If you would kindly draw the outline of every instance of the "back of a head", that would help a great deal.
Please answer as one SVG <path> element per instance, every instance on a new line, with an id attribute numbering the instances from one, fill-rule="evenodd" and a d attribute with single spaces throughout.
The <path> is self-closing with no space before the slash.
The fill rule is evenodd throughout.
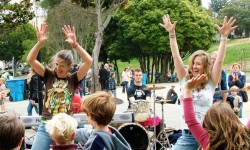
<path id="1" fill-rule="evenodd" d="M 234 85 L 234 86 L 231 87 L 230 90 L 235 91 L 239 90 L 239 88 L 238 87 Z"/>
<path id="2" fill-rule="evenodd" d="M 217 102 L 210 107 L 205 116 L 203 121 L 203 125 L 204 129 L 208 132 L 210 139 L 210 144 L 209 149 L 211 150 L 228 149 L 249 149 L 250 145 L 250 133 L 249 129 L 244 126 L 235 114 L 228 103 L 222 102 Z"/>
<path id="3" fill-rule="evenodd" d="M 106 92 L 102 91 L 101 91 L 93 94 L 87 98 L 83 101 L 83 110 L 87 115 L 91 116 L 92 119 L 96 121 L 98 125 L 102 125 L 104 126 L 108 125 L 111 121 L 114 115 L 116 109 L 115 98 Z"/>
<path id="4" fill-rule="evenodd" d="M 61 145 L 69 144 L 71 143 L 73 139 L 72 140 L 72 135 L 74 135 L 76 131 L 77 127 L 77 121 L 72 117 L 64 113 L 60 113 L 56 115 L 52 117 L 52 119 L 48 121 L 46 125 L 46 129 L 51 137 L 53 141 L 54 141 L 58 144 L 63 144 Z"/>
<path id="5" fill-rule="evenodd" d="M 25 129 L 23 123 L 16 117 L 15 113 L 9 112 L 7 112 L 3 114 L 0 114 L 0 149 L 3 150 L 8 150 L 16 148 L 17 146 L 21 146 L 22 139 L 24 138 L 25 133 Z"/>

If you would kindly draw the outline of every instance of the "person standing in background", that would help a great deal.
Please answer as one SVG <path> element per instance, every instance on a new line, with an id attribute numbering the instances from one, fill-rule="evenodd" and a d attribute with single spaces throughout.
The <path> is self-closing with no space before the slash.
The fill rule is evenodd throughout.
<path id="1" fill-rule="evenodd" d="M 92 71 L 91 66 L 87 73 L 85 80 L 86 80 L 86 87 L 88 88 L 88 92 L 87 92 L 90 96 L 91 92 L 92 88 L 91 89 L 92 85 L 91 86 L 92 78 Z"/>
<path id="2" fill-rule="evenodd" d="M 226 80 L 227 76 L 226 72 L 223 68 L 221 74 L 219 78 L 220 78 L 218 85 L 215 89 L 215 91 L 225 90 L 229 89 L 227 87 L 227 80 L 226 82 L 227 78 Z M 213 102 L 218 102 L 216 101 L 223 100 L 221 101 L 226 102 L 227 97 L 227 93 L 225 92 L 223 93 L 215 93 L 213 97 Z M 216 60 L 218 51 L 213 51 L 215 52 L 212 52 L 211 56 L 210 60 L 211 58 L 211 70 L 212 68 L 213 67 Z"/>
<path id="3" fill-rule="evenodd" d="M 113 94 L 115 98 L 117 97 L 116 92 L 116 85 L 117 83 L 115 79 L 115 72 L 112 72 L 110 76 L 109 80 L 108 84 L 109 82 L 109 91 Z"/>
<path id="4" fill-rule="evenodd" d="M 29 73 L 27 77 L 27 82 L 29 89 L 29 101 L 27 109 L 28 115 L 28 116 L 32 116 L 32 109 L 35 108 L 36 113 L 39 114 L 38 103 L 38 76 L 35 71 L 31 68 L 30 67 Z"/>
<path id="5" fill-rule="evenodd" d="M 108 78 L 108 72 L 104 65 L 105 64 L 101 64 L 101 68 L 99 70 L 99 81 L 101 85 L 101 89 L 102 91 L 106 89 L 107 86 L 106 85 Z"/>
<path id="6" fill-rule="evenodd" d="M 234 63 L 232 66 L 232 75 L 231 73 L 228 77 L 228 85 L 230 89 L 232 86 L 236 86 L 240 89 L 244 87 L 246 83 L 246 77 L 244 72 L 241 72 L 241 65 L 237 63 Z M 243 104 L 242 102 L 242 106 L 239 112 L 239 117 L 242 118 L 242 110 Z M 239 91 L 238 95 L 242 97 L 241 91 L 240 93 Z"/>
<path id="7" fill-rule="evenodd" d="M 105 83 L 105 90 L 109 91 L 107 90 L 110 90 L 108 88 L 109 84 L 109 80 L 110 74 L 110 72 L 111 74 L 110 69 L 108 64 L 105 64 L 104 67 L 107 71 L 107 79 Z"/>
<path id="8" fill-rule="evenodd" d="M 129 83 L 131 76 L 130 71 L 128 67 L 126 67 L 122 73 L 122 82 L 124 83 L 122 89 L 122 93 L 123 93 L 127 92 Z"/>
<path id="9" fill-rule="evenodd" d="M 6 88 L 5 78 L 0 78 L 0 109 L 3 113 L 5 110 L 4 100 L 6 96 L 6 91 L 7 93 Z"/>

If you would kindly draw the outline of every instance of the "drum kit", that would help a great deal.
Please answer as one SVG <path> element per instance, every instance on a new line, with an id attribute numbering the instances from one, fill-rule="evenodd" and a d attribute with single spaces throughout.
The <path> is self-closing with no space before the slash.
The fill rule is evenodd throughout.
<path id="1" fill-rule="evenodd" d="M 148 150 L 146 149 L 154 150 L 158 149 L 160 147 L 161 150 L 166 150 L 167 148 L 171 149 L 171 145 L 168 138 L 170 132 L 164 128 L 164 112 L 163 105 L 170 100 L 163 100 L 165 99 L 158 100 L 162 106 L 162 120 L 160 123 L 160 120 L 158 116 L 156 116 L 155 110 L 156 110 L 155 106 L 156 102 L 155 90 L 158 90 L 166 88 L 161 86 L 156 87 L 154 84 L 153 87 L 147 87 L 142 90 L 149 90 L 153 91 L 153 97 L 154 101 L 153 112 L 151 112 L 149 102 L 145 100 L 136 100 L 132 105 L 132 110 L 134 114 L 134 121 L 139 123 L 128 123 L 121 125 L 118 129 L 119 131 L 124 137 L 131 146 L 132 149 L 139 150 Z M 146 126 L 153 126 L 153 130 L 154 132 L 153 137 L 151 141 L 153 143 L 149 144 L 150 140 L 147 133 L 146 129 L 144 127 Z M 156 134 L 156 126 L 160 124 L 161 123 L 161 124 L 162 129 L 157 136 Z"/>

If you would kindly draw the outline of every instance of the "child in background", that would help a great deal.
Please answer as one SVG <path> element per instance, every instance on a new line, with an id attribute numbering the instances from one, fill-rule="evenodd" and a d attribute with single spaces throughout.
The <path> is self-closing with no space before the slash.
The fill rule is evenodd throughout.
<path id="1" fill-rule="evenodd" d="M 77 129 L 75 140 L 84 145 L 84 149 L 89 150 L 131 150 L 131 149 L 128 143 L 120 133 L 114 128 L 110 126 L 109 125 L 114 115 L 116 108 L 115 100 L 114 97 L 110 96 L 107 92 L 101 91 L 102 92 L 97 92 L 91 95 L 83 101 L 82 108 L 83 106 L 83 111 L 86 113 L 88 122 L 92 125 L 94 129 L 90 128 L 83 128 Z"/>
<path id="2" fill-rule="evenodd" d="M 25 134 L 25 128 L 23 124 L 17 117 L 15 114 L 16 113 L 5 112 L 7 113 L 0 114 L 0 150 L 19 150 L 22 144 L 23 139 Z"/>
<path id="3" fill-rule="evenodd" d="M 64 113 L 60 113 L 56 115 L 52 117 L 52 119 L 48 121 L 46 125 L 46 129 L 49 134 L 51 138 L 55 143 L 55 145 L 52 145 L 50 146 L 52 150 L 75 150 L 77 149 L 77 145 L 76 144 L 72 144 L 74 140 L 75 136 L 75 133 L 77 129 L 77 122 L 75 119 L 68 115 Z"/>
<path id="4" fill-rule="evenodd" d="M 241 96 L 237 95 L 238 93 L 239 88 L 237 86 L 233 86 L 229 89 L 234 91 L 231 91 L 231 94 L 234 99 L 233 101 L 234 107 L 233 109 L 235 113 L 238 117 L 240 117 L 239 114 L 239 112 L 242 106 L 242 100 Z"/>
<path id="5" fill-rule="evenodd" d="M 194 113 L 194 107 L 192 95 L 193 95 L 193 90 L 197 84 L 203 81 L 206 77 L 203 73 L 202 75 L 198 75 L 187 81 L 185 87 L 183 103 L 184 105 L 184 117 L 189 129 L 202 148 L 204 150 L 230 150 L 234 149 L 249 150 L 250 146 L 250 119 L 245 127 L 234 113 L 228 103 L 222 102 L 218 102 L 212 105 L 208 110 L 205 115 L 202 127 L 197 120 Z"/>
<path id="6" fill-rule="evenodd" d="M 6 86 L 5 79 L 4 78 L 0 78 L 0 111 L 4 112 L 5 111 L 4 100 L 7 95 L 8 91 L 6 90 Z"/>
<path id="7" fill-rule="evenodd" d="M 109 79 L 109 89 L 110 93 L 112 93 L 115 98 L 117 97 L 116 94 L 116 85 L 117 83 L 115 79 L 115 72 L 112 72 Z"/>

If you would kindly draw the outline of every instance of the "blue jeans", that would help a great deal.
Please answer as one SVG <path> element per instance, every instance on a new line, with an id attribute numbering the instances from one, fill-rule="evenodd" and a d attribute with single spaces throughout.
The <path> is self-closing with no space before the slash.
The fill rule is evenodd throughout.
<path id="1" fill-rule="evenodd" d="M 110 92 L 114 95 L 115 99 L 117 97 L 116 93 L 116 89 L 114 90 L 110 90 Z"/>
<path id="2" fill-rule="evenodd" d="M 32 116 L 32 111 L 33 107 L 34 107 L 37 114 L 39 113 L 38 108 L 38 106 L 36 105 L 31 105 L 33 104 L 29 101 L 28 107 L 27 108 L 28 116 Z"/>
<path id="3" fill-rule="evenodd" d="M 242 113 L 243 107 L 243 103 L 242 101 L 242 106 L 239 112 L 239 118 L 242 118 Z"/>
<path id="4" fill-rule="evenodd" d="M 125 84 L 122 88 L 122 92 L 125 93 L 125 89 L 127 93 L 128 87 L 128 81 L 124 81 Z"/>
<path id="5" fill-rule="evenodd" d="M 54 144 L 54 143 L 51 139 L 47 131 L 46 130 L 45 126 L 46 125 L 43 124 L 39 125 L 38 130 L 36 134 L 36 136 L 32 145 L 32 146 L 31 150 L 48 150 L 50 149 L 50 145 Z"/>
<path id="6" fill-rule="evenodd" d="M 182 136 L 180 136 L 175 144 L 172 149 L 173 150 L 197 150 L 199 146 L 198 142 L 197 142 L 193 136 L 194 135 L 183 133 L 185 132 L 182 132 Z"/>
<path id="7" fill-rule="evenodd" d="M 82 79 L 80 83 L 80 87 L 83 89 L 79 91 L 81 97 L 84 96 L 85 96 L 85 79 Z"/>

